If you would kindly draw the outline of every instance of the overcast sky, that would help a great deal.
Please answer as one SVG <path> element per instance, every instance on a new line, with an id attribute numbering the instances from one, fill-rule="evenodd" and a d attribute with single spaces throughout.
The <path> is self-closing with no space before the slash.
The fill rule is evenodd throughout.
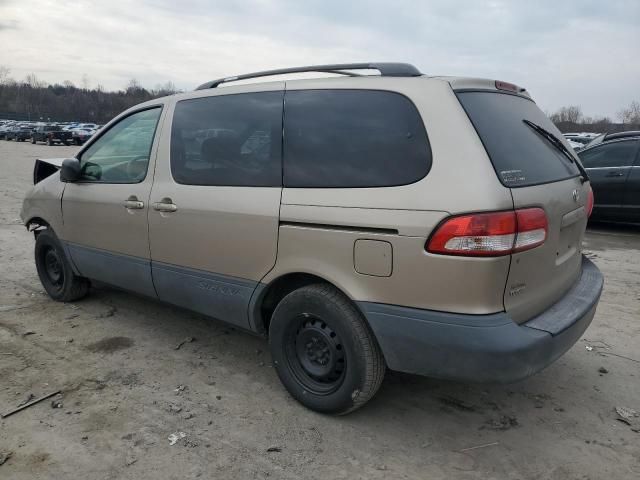
<path id="1" fill-rule="evenodd" d="M 370 1 L 328 0 L 251 0 L 218 2 L 214 0 L 107 0 L 103 1 L 63 0 L 0 0 L 0 64 L 10 68 L 12 78 L 21 79 L 31 72 L 49 83 L 70 80 L 80 86 L 85 73 L 92 85 L 101 84 L 108 89 L 123 89 L 132 77 L 148 88 L 170 80 L 185 91 L 213 78 L 258 70 L 300 65 L 362 61 L 401 61 L 413 63 L 424 73 L 486 77 L 513 82 L 526 87 L 544 110 L 552 111 L 563 105 L 581 105 L 586 115 L 608 115 L 612 117 L 633 100 L 640 100 L 640 0 L 458 0 Z"/>

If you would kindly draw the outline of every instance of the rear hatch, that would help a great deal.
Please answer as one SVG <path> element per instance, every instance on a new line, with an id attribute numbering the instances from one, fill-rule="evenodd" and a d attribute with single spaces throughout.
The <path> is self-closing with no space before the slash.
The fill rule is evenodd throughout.
<path id="1" fill-rule="evenodd" d="M 580 274 L 581 266 L 581 246 L 587 222 L 587 205 L 590 187 L 583 179 L 577 157 L 560 132 L 521 88 L 497 82 L 471 89 L 466 81 L 463 88 L 458 88 L 452 83 L 457 96 L 482 141 L 498 177 L 504 186 L 510 189 L 515 209 L 537 207 L 544 209 L 548 223 L 547 239 L 541 246 L 522 252 L 512 254 L 509 272 L 504 294 L 504 308 L 517 323 L 525 322 L 550 307 L 567 292 Z M 494 85 L 513 87 L 513 92 L 498 90 Z M 560 146 L 548 134 L 559 140 Z M 564 144 L 566 152 L 561 151 Z"/>

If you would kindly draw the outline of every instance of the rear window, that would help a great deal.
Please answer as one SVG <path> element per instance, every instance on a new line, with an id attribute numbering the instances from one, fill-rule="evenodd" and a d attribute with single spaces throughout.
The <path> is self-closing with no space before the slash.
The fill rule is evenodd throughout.
<path id="1" fill-rule="evenodd" d="M 410 100 L 400 94 L 382 91 L 358 90 L 306 90 L 287 92 L 285 97 L 284 148 L 284 185 L 290 187 L 333 188 L 375 187 L 403 185 L 418 181 L 426 175 L 431 165 L 431 153 L 424 125 L 416 108 Z"/>
<path id="2" fill-rule="evenodd" d="M 516 95 L 490 92 L 468 91 L 470 92 L 457 92 L 457 96 L 469 117 L 482 141 L 500 181 L 507 187 L 522 187 L 558 181 L 576 176 L 580 173 L 575 163 L 573 163 L 546 139 L 531 128 L 522 120 L 527 120 L 541 127 L 559 139 L 563 136 L 533 101 Z"/>

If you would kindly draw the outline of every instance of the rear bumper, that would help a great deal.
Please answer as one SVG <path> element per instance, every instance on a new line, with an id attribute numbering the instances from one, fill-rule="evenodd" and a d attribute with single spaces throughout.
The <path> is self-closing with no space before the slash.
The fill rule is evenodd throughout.
<path id="1" fill-rule="evenodd" d="M 581 276 L 563 298 L 543 313 L 519 326 L 505 312 L 488 315 L 475 315 L 455 314 L 365 302 L 359 303 L 381 347 L 388 365 L 393 370 L 434 377 L 470 381 L 507 383 L 525 378 L 544 368 L 565 353 L 581 336 L 592 321 L 603 286 L 603 276 L 597 267 L 584 256 Z"/>

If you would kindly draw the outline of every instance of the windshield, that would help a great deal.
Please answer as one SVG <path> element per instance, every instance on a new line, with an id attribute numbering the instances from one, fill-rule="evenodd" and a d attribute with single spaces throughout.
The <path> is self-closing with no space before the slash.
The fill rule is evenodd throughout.
<path id="1" fill-rule="evenodd" d="M 576 163 L 568 158 L 568 156 L 528 125 L 532 124 L 538 126 L 557 139 L 563 138 L 558 130 L 533 101 L 520 96 L 496 92 L 480 91 L 457 92 L 458 98 L 470 119 L 482 141 L 500 181 L 509 188 L 529 186 L 563 180 L 579 175 L 580 171 Z"/>

